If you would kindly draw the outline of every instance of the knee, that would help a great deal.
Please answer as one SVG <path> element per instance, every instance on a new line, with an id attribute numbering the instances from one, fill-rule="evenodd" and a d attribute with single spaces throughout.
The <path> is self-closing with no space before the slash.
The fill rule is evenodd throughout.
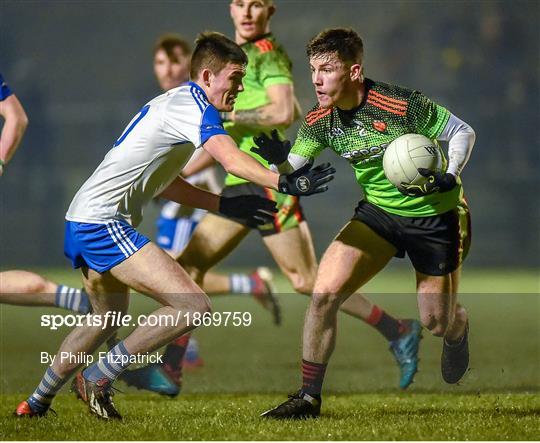
<path id="1" fill-rule="evenodd" d="M 424 327 L 430 331 L 432 335 L 439 337 L 443 337 L 448 329 L 449 323 L 448 315 L 446 313 L 439 311 L 434 312 L 429 312 L 421 313 L 421 321 Z"/>
<path id="2" fill-rule="evenodd" d="M 202 315 L 207 313 L 211 313 L 212 311 L 210 300 L 205 294 L 198 294 L 194 301 L 193 299 L 193 304 L 191 308 L 193 312 L 196 312 L 201 314 Z"/>
<path id="3" fill-rule="evenodd" d="M 290 276 L 291 283 L 295 291 L 301 294 L 307 295 L 311 295 L 314 289 L 316 274 L 316 270 L 302 273 L 298 272 Z"/>
<path id="4" fill-rule="evenodd" d="M 316 288 L 312 295 L 312 299 L 311 304 L 313 309 L 317 311 L 337 311 L 341 305 L 339 294 L 335 291 L 330 290 L 326 289 L 326 290 Z"/>
<path id="5" fill-rule="evenodd" d="M 184 263 L 181 258 L 177 260 L 182 267 L 188 274 L 198 285 L 202 285 L 203 280 L 206 273 L 209 269 L 204 269 L 200 266 L 189 264 Z"/>
<path id="6" fill-rule="evenodd" d="M 48 281 L 42 277 L 38 275 L 33 275 L 25 281 L 25 285 L 24 290 L 25 293 L 42 293 L 49 292 Z"/>

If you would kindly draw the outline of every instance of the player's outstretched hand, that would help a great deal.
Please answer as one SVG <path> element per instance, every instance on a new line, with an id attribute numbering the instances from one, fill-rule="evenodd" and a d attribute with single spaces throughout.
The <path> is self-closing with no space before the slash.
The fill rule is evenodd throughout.
<path id="1" fill-rule="evenodd" d="M 274 215 L 277 211 L 276 204 L 275 202 L 255 195 L 243 195 L 245 196 L 229 197 L 220 196 L 219 207 L 219 213 L 228 217 L 246 219 L 249 225 L 253 226 L 258 225 L 262 225 L 273 221 Z"/>
<path id="2" fill-rule="evenodd" d="M 427 195 L 435 192 L 439 192 L 443 193 L 451 190 L 456 186 L 457 182 L 456 177 L 450 173 L 442 173 L 438 171 L 433 171 L 423 168 L 418 168 L 418 172 L 423 176 L 427 178 L 427 181 L 421 185 L 417 185 L 402 183 L 398 188 L 402 194 L 410 196 L 416 196 Z"/>
<path id="3" fill-rule="evenodd" d="M 327 191 L 328 187 L 325 184 L 332 180 L 336 171 L 329 163 L 321 164 L 311 169 L 311 164 L 308 163 L 299 169 L 287 175 L 283 174 L 280 175 L 278 187 L 280 192 L 291 195 L 302 196 L 310 195 Z"/>
<path id="4" fill-rule="evenodd" d="M 251 151 L 259 155 L 271 164 L 279 165 L 286 161 L 291 148 L 290 140 L 285 140 L 281 141 L 278 134 L 278 131 L 275 129 L 271 131 L 271 137 L 264 133 L 262 133 L 258 136 L 252 138 L 257 147 L 252 147 Z"/>

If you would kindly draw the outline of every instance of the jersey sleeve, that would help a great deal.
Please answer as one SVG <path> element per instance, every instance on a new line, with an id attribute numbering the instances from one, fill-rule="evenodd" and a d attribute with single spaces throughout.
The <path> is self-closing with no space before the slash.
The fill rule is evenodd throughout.
<path id="1" fill-rule="evenodd" d="M 414 91 L 411 95 L 409 99 L 407 111 L 407 118 L 411 127 L 412 132 L 424 135 L 431 139 L 436 139 L 443 131 L 447 123 L 451 113 L 443 107 L 437 104 L 418 91 Z"/>
<path id="2" fill-rule="evenodd" d="M 259 55 L 259 80 L 265 89 L 272 85 L 281 84 L 293 84 L 291 68 L 291 63 L 286 55 L 277 50 L 273 50 Z"/>
<path id="3" fill-rule="evenodd" d="M 308 125 L 305 120 L 304 120 L 299 130 L 295 143 L 291 149 L 290 153 L 309 159 L 310 161 L 314 159 L 323 151 L 326 146 L 323 139 L 322 141 L 313 128 L 314 127 Z"/>
<path id="4" fill-rule="evenodd" d="M 227 134 L 226 130 L 223 128 L 223 124 L 218 112 L 214 106 L 199 100 L 195 100 L 193 104 L 188 108 L 179 106 L 177 111 L 173 108 L 179 104 L 171 104 L 170 112 L 166 113 L 166 123 L 168 130 L 171 134 L 178 142 L 189 141 L 197 148 L 204 144 L 208 139 L 214 135 L 221 134 Z"/>
<path id="5" fill-rule="evenodd" d="M 9 87 L 5 81 L 1 73 L 0 74 L 0 101 L 4 100 L 8 97 L 13 94 L 12 90 Z"/>

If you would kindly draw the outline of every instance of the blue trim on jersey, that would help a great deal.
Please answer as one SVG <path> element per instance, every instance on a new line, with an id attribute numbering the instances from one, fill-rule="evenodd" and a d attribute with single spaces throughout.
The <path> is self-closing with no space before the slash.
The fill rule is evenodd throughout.
<path id="1" fill-rule="evenodd" d="M 0 74 L 0 101 L 4 100 L 8 97 L 13 94 L 13 92 L 9 87 L 5 81 L 1 73 Z"/>
<path id="2" fill-rule="evenodd" d="M 214 106 L 209 103 L 206 95 L 199 85 L 193 82 L 189 82 L 190 87 L 190 91 L 194 99 L 202 113 L 202 116 L 200 130 L 200 141 L 202 146 L 209 138 L 215 135 L 222 134 L 227 135 L 227 131 L 223 127 L 222 121 L 218 111 Z"/>
<path id="3" fill-rule="evenodd" d="M 75 222 L 65 220 L 64 254 L 71 260 L 73 268 L 78 268 L 83 266 L 88 267 L 100 273 L 104 273 L 134 254 L 150 240 L 136 231 L 131 225 L 124 221 L 112 220 L 104 224 L 84 223 Z"/>
<path id="4" fill-rule="evenodd" d="M 219 134 L 223 134 L 227 135 L 227 131 L 224 129 L 221 118 L 217 110 L 214 106 L 210 105 L 205 109 L 203 114 L 200 128 L 200 132 L 201 144 L 203 144 L 211 137 Z"/>

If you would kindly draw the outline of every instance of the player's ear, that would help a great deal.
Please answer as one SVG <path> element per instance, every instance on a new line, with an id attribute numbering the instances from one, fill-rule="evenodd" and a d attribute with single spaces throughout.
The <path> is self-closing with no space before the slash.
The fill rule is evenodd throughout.
<path id="1" fill-rule="evenodd" d="M 362 65 L 360 64 L 353 64 L 350 68 L 350 77 L 352 81 L 356 81 L 362 78 L 363 74 L 362 73 Z"/>
<path id="2" fill-rule="evenodd" d="M 275 13 L 276 9 L 275 5 L 272 5 L 268 7 L 268 19 L 270 19 L 273 15 Z"/>
<path id="3" fill-rule="evenodd" d="M 213 76 L 213 74 L 211 70 L 206 68 L 204 68 L 201 73 L 202 80 L 205 86 L 209 87 L 210 85 L 211 80 Z"/>

